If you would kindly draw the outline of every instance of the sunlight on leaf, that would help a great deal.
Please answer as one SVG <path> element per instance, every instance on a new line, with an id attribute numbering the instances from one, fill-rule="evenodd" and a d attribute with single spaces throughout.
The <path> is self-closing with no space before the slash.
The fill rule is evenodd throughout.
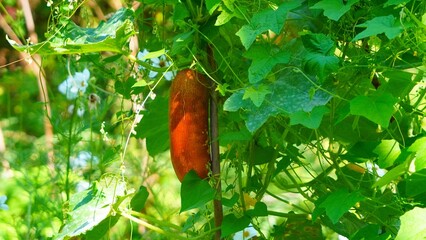
<path id="1" fill-rule="evenodd" d="M 113 205 L 117 202 L 117 198 L 125 196 L 126 183 L 122 181 L 119 177 L 111 175 L 106 175 L 89 189 L 75 194 L 71 197 L 69 204 L 69 209 L 71 210 L 68 214 L 68 218 L 64 226 L 59 234 L 55 239 L 62 239 L 68 237 L 73 237 L 82 234 L 98 225 L 112 213 Z"/>
<path id="2" fill-rule="evenodd" d="M 220 4 L 221 0 L 206 0 L 205 2 L 207 9 L 209 13 L 209 14 L 213 14 L 213 13 Z"/>
<path id="3" fill-rule="evenodd" d="M 405 214 L 400 217 L 401 226 L 395 240 L 408 240 L 406 239 L 415 240 L 420 240 L 426 238 L 426 222 L 423 220 L 426 215 L 426 209 L 424 208 L 415 207 L 415 208 L 411 210 L 406 212 Z"/>
<path id="4" fill-rule="evenodd" d="M 422 169 L 426 168 L 426 137 L 422 137 L 422 138 L 417 139 L 408 149 L 409 152 L 415 153 L 416 158 L 415 161 L 415 165 L 416 171 L 422 170 Z"/>
<path id="5" fill-rule="evenodd" d="M 396 141 L 392 139 L 393 140 L 382 140 L 379 145 L 377 145 L 375 149 L 373 151 L 378 157 L 378 166 L 383 169 L 387 168 L 393 165 L 395 161 L 398 157 L 401 152 L 400 150 L 399 143 Z"/>
<path id="6" fill-rule="evenodd" d="M 32 54 L 39 54 L 43 55 L 54 54 L 79 54 L 91 52 L 99 52 L 103 51 L 118 52 L 122 52 L 123 48 L 130 37 L 135 33 L 133 23 L 134 13 L 132 9 L 122 8 L 115 13 L 107 22 L 101 22 L 97 28 L 83 28 L 78 26 L 72 21 L 68 22 L 60 32 L 47 40 L 39 43 L 27 46 L 25 45 L 18 45 L 10 40 L 9 43 L 17 50 L 22 52 L 27 51 Z"/>

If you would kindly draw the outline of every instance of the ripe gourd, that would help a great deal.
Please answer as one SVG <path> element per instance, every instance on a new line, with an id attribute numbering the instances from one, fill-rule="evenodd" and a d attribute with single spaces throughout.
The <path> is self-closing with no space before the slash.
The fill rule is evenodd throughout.
<path id="1" fill-rule="evenodd" d="M 169 115 L 170 143 L 171 160 L 176 174 L 179 180 L 182 181 L 185 175 L 192 169 L 202 178 L 206 178 L 209 171 L 210 159 L 208 135 L 209 124 L 208 119 L 209 92 L 208 83 L 204 76 L 191 69 L 186 69 L 178 72 L 172 83 L 170 90 Z"/>

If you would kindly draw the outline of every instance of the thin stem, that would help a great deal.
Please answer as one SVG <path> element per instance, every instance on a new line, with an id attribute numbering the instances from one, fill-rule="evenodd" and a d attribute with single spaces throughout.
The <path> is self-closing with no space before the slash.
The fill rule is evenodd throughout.
<path id="1" fill-rule="evenodd" d="M 218 229 L 215 234 L 215 239 L 220 240 L 221 232 L 220 228 L 222 224 L 223 217 L 222 196 L 221 184 L 220 163 L 219 151 L 218 132 L 218 115 L 216 102 L 217 100 L 216 92 L 212 89 L 212 96 L 210 100 L 210 116 L 211 138 L 211 147 L 212 169 L 213 179 L 214 185 L 216 189 L 216 196 L 214 200 L 214 207 L 215 225 Z"/>
<path id="2" fill-rule="evenodd" d="M 283 202 L 305 213 L 310 214 L 310 212 L 309 212 L 305 209 L 303 209 L 303 208 L 292 203 L 287 200 L 284 199 L 278 196 L 267 190 L 266 193 L 271 196 L 278 200 Z"/>

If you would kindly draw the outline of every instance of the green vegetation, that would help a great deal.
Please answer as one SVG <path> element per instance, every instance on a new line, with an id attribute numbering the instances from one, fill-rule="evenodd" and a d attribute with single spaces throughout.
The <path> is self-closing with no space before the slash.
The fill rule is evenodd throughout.
<path id="1" fill-rule="evenodd" d="M 426 2 L 418 0 L 272 0 L 268 1 L 224 0 L 162 0 L 112 1 L 51 0 L 45 1 L 8 0 L 0 2 L 0 115 L 0 239 L 248 239 L 255 236 L 259 239 L 337 239 L 339 235 L 351 239 L 425 239 L 426 224 L 423 220 L 426 209 L 426 82 L 425 78 L 426 30 Z M 220 163 L 220 176 L 213 170 L 207 179 L 201 179 L 193 172 L 189 172 L 181 183 L 175 175 L 170 159 L 168 106 L 170 85 L 176 73 L 189 67 L 206 76 L 213 85 L 211 97 L 218 108 L 210 107 L 210 142 L 213 164 Z M 216 142 L 219 149 L 218 160 L 214 155 Z"/>

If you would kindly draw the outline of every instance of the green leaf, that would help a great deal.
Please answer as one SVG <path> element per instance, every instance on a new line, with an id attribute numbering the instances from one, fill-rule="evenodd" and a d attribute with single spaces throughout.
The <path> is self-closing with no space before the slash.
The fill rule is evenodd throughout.
<path id="1" fill-rule="evenodd" d="M 136 82 L 135 78 L 129 77 L 131 78 L 126 78 L 128 79 L 124 81 L 116 80 L 114 84 L 114 88 L 116 92 L 117 93 L 121 94 L 125 99 L 130 99 L 131 97 L 132 91 L 132 87 Z"/>
<path id="2" fill-rule="evenodd" d="M 423 138 L 416 139 L 416 140 L 408 149 L 409 152 L 415 153 L 416 158 L 415 159 L 415 167 L 416 171 L 422 170 L 422 169 L 426 168 L 426 137 L 421 137 Z"/>
<path id="3" fill-rule="evenodd" d="M 329 217 L 333 224 L 336 224 L 343 215 L 358 202 L 364 200 L 365 197 L 359 192 L 354 192 L 350 193 L 347 189 L 339 189 L 332 193 L 325 198 L 316 208 L 314 212 L 318 210 L 320 212 L 325 212 L 328 217 Z M 316 215 L 318 217 L 318 211 Z"/>
<path id="4" fill-rule="evenodd" d="M 153 84 L 156 82 L 152 81 L 148 82 L 144 79 L 140 79 L 139 81 L 135 82 L 134 83 L 131 87 L 132 88 L 136 88 L 145 87 Z"/>
<path id="5" fill-rule="evenodd" d="M 175 55 L 184 51 L 188 48 L 188 47 L 193 41 L 193 36 L 194 30 L 176 35 L 173 39 L 173 43 L 172 48 L 170 52 L 171 55 Z"/>
<path id="6" fill-rule="evenodd" d="M 308 51 L 303 60 L 304 64 L 304 69 L 307 73 L 318 76 L 322 80 L 331 73 L 336 71 L 339 66 L 339 60 L 334 54 L 335 46 L 334 41 L 327 36 L 323 34 L 308 34 L 301 37 L 304 46 Z"/>
<path id="7" fill-rule="evenodd" d="M 247 129 L 243 128 L 239 131 L 235 132 L 227 132 L 221 133 L 219 137 L 220 143 L 222 146 L 226 146 L 228 144 L 233 144 L 238 141 L 249 141 L 252 137 L 250 133 Z"/>
<path id="8" fill-rule="evenodd" d="M 139 189 L 139 190 L 132 198 L 130 203 L 132 210 L 139 212 L 142 210 L 145 205 L 147 199 L 149 195 L 149 194 L 146 187 L 142 186 Z"/>
<path id="9" fill-rule="evenodd" d="M 148 59 L 157 58 L 165 54 L 166 52 L 164 48 L 157 51 L 151 52 L 150 52 L 142 57 L 140 60 L 143 61 Z"/>
<path id="10" fill-rule="evenodd" d="M 250 209 L 246 211 L 246 215 L 250 217 L 264 216 L 268 216 L 267 205 L 265 203 L 261 202 L 256 202 L 254 209 Z"/>
<path id="11" fill-rule="evenodd" d="M 250 218 L 246 216 L 240 217 L 242 218 L 238 218 L 233 214 L 229 214 L 225 216 L 224 217 L 222 223 L 221 234 L 221 238 L 224 238 L 232 234 L 245 229 L 250 223 Z"/>
<path id="12" fill-rule="evenodd" d="M 273 147 L 269 146 L 260 146 L 256 144 L 254 144 L 250 152 L 249 162 L 252 164 L 257 165 L 264 164 L 274 160 L 276 160 L 273 158 L 276 153 L 276 151 Z"/>
<path id="13" fill-rule="evenodd" d="M 419 170 L 421 171 L 416 172 L 409 176 L 406 180 L 406 193 L 408 197 L 413 197 L 421 194 L 426 192 L 426 188 L 424 187 L 426 184 L 426 169 Z"/>
<path id="14" fill-rule="evenodd" d="M 108 217 L 109 217 L 113 209 L 113 205 L 117 202 L 117 198 L 125 196 L 126 183 L 121 180 L 121 177 L 110 175 L 106 175 L 93 185 L 91 189 L 74 194 L 70 199 L 69 206 L 70 212 L 68 213 L 68 217 L 62 229 L 55 239 L 62 239 L 68 237 L 74 237 L 83 234 L 87 231 L 92 229 Z"/>
<path id="15" fill-rule="evenodd" d="M 268 30 L 270 30 L 278 34 L 281 30 L 284 25 L 286 18 L 287 14 L 289 11 L 298 7 L 301 5 L 301 1 L 297 0 L 294 0 L 283 3 L 275 10 L 269 9 L 255 14 L 252 18 L 250 24 L 243 26 L 235 35 L 239 36 L 243 45 L 248 50 L 255 40 L 258 35 Z"/>
<path id="16" fill-rule="evenodd" d="M 369 239 L 380 240 L 385 240 L 390 239 L 390 233 L 386 233 L 386 232 L 379 235 L 378 234 L 381 230 L 382 225 L 370 224 L 369 224 L 361 228 L 353 235 L 348 239 L 355 240 L 365 240 Z"/>
<path id="17" fill-rule="evenodd" d="M 373 152 L 378 155 L 378 166 L 383 169 L 387 168 L 393 165 L 393 164 L 398 157 L 401 152 L 398 142 L 392 139 L 393 140 L 382 140 L 379 145 L 375 148 Z"/>
<path id="18" fill-rule="evenodd" d="M 231 12 L 225 8 L 223 8 L 221 12 L 217 18 L 215 24 L 213 25 L 218 26 L 225 24 L 231 20 L 235 15 L 236 17 L 235 13 Z"/>
<path id="19" fill-rule="evenodd" d="M 136 133 L 135 138 L 146 138 L 147 149 L 150 155 L 154 156 L 165 151 L 169 148 L 170 142 L 169 138 L 168 107 L 168 99 L 161 97 L 157 97 L 151 102 L 146 105 L 147 111 L 144 115 L 142 119 L 135 128 Z"/>
<path id="20" fill-rule="evenodd" d="M 103 239 L 104 235 L 108 233 L 109 230 L 110 232 L 111 227 L 115 225 L 118 221 L 120 218 L 119 214 L 114 216 L 110 216 L 106 218 L 92 229 L 92 230 L 87 231 L 84 236 L 84 239 L 90 239 L 92 240 Z"/>
<path id="21" fill-rule="evenodd" d="M 310 8 L 313 9 L 320 9 L 324 10 L 324 15 L 330 19 L 336 21 L 338 21 L 340 18 L 342 16 L 351 9 L 351 6 L 356 3 L 360 1 L 358 0 L 350 0 L 346 2 L 348 3 L 344 3 L 344 1 L 337 0 L 322 0 Z"/>
<path id="22" fill-rule="evenodd" d="M 173 16 L 173 20 L 174 24 L 179 25 L 180 23 L 184 23 L 185 19 L 185 18 L 189 17 L 189 13 L 187 9 L 184 4 L 180 2 L 176 2 L 175 6 L 174 7 Z"/>
<path id="23" fill-rule="evenodd" d="M 254 87 L 250 87 L 244 90 L 243 100 L 247 99 L 251 99 L 255 106 L 259 107 L 263 102 L 265 98 L 266 95 L 271 93 L 268 88 L 268 87 L 264 85 L 260 85 L 257 89 Z"/>
<path id="24" fill-rule="evenodd" d="M 210 201 L 214 199 L 215 191 L 209 184 L 206 180 L 202 180 L 195 171 L 191 170 L 185 176 L 182 183 L 181 190 L 181 212 L 187 211 L 192 209 L 201 207 Z"/>
<path id="25" fill-rule="evenodd" d="M 323 34 L 307 34 L 300 37 L 304 46 L 308 51 L 308 52 L 317 53 L 328 56 L 333 56 L 336 47 L 334 41 L 329 37 Z"/>
<path id="26" fill-rule="evenodd" d="M 222 202 L 223 206 L 229 207 L 233 207 L 239 200 L 240 199 L 240 195 L 238 193 L 234 193 L 234 195 L 230 198 L 232 199 L 228 199 L 224 197 L 222 198 Z"/>
<path id="27" fill-rule="evenodd" d="M 43 42 L 27 46 L 28 45 L 19 45 L 12 40 L 8 39 L 9 43 L 17 50 L 22 52 L 26 51 L 31 54 L 39 54 L 43 55 L 56 54 L 79 54 L 93 52 L 109 51 L 110 52 L 123 52 L 123 49 L 131 36 L 135 34 L 133 23 L 134 15 L 133 9 L 122 8 L 115 13 L 107 22 L 101 22 L 97 28 L 83 28 L 78 26 L 70 20 L 61 29 L 58 33 Z"/>
<path id="28" fill-rule="evenodd" d="M 358 96 L 350 101 L 350 110 L 351 114 L 355 115 L 359 115 L 365 117 L 371 121 L 382 126 L 382 127 L 386 128 L 389 126 L 389 122 L 391 118 L 394 111 L 394 106 L 397 102 L 397 99 L 393 97 L 390 93 L 384 92 L 386 93 L 381 93 L 375 92 L 375 94 L 371 96 Z"/>
<path id="29" fill-rule="evenodd" d="M 406 212 L 405 214 L 400 217 L 401 225 L 395 240 L 408 240 L 406 239 L 415 240 L 422 240 L 426 238 L 426 222 L 423 220 L 426 215 L 426 209 L 424 208 L 415 207 L 415 208 L 411 210 Z"/>
<path id="30" fill-rule="evenodd" d="M 393 5 L 397 5 L 409 3 L 412 0 L 388 0 L 384 5 L 384 7 L 387 7 Z"/>
<path id="31" fill-rule="evenodd" d="M 221 0 L 207 0 L 205 1 L 206 7 L 210 15 L 213 14 L 213 13 L 217 8 L 220 4 Z"/>
<path id="32" fill-rule="evenodd" d="M 372 142 L 368 141 L 358 141 L 360 142 L 356 142 L 352 147 L 351 146 L 347 153 L 343 155 L 344 158 L 350 162 L 362 162 L 373 161 L 377 158 L 377 154 L 373 152 L 375 151 L 374 150 L 379 144 L 379 142 L 375 141 Z"/>
<path id="33" fill-rule="evenodd" d="M 385 91 L 391 93 L 395 97 L 405 97 L 412 89 L 417 83 L 423 79 L 424 72 L 420 71 L 414 79 L 413 78 L 414 74 L 406 71 L 394 70 L 389 70 L 391 71 L 386 71 L 382 73 L 383 80 L 382 78 L 380 82 L 381 83 L 380 90 Z"/>
<path id="34" fill-rule="evenodd" d="M 262 45 L 258 44 L 260 45 L 255 45 L 243 55 L 248 58 L 252 59 L 252 63 L 249 68 L 249 83 L 256 83 L 264 79 L 276 64 L 284 64 L 289 62 L 291 54 L 287 51 L 284 51 L 276 47 L 271 49 L 270 45 L 265 45 L 267 44 Z"/>
<path id="35" fill-rule="evenodd" d="M 360 33 L 356 35 L 354 39 L 351 41 L 356 41 L 370 36 L 374 36 L 383 33 L 390 39 L 392 39 L 398 36 L 403 30 L 403 29 L 399 21 L 392 15 L 387 15 L 389 16 L 383 16 L 377 17 L 362 24 L 357 25 L 357 27 L 365 27 L 366 29 Z"/>
<path id="36" fill-rule="evenodd" d="M 372 187 L 382 187 L 399 178 L 400 178 L 400 176 L 406 173 L 410 164 L 411 161 L 408 160 L 403 163 L 393 168 L 389 171 L 375 183 L 374 183 Z"/>
<path id="37" fill-rule="evenodd" d="M 325 106 L 317 106 L 310 112 L 299 111 L 294 113 L 290 114 L 290 125 L 293 125 L 300 124 L 308 128 L 312 129 L 316 129 L 320 126 L 323 116 L 329 112 L 329 109 Z"/>
<path id="38" fill-rule="evenodd" d="M 288 71 L 277 74 L 277 80 L 268 87 L 271 92 L 272 93 L 267 95 L 260 107 L 256 107 L 252 101 L 248 99 L 243 99 L 244 94 L 244 90 L 240 90 L 232 95 L 224 102 L 224 111 L 237 111 L 241 109 L 245 110 L 241 114 L 245 120 L 247 129 L 253 133 L 266 122 L 268 118 L 280 114 L 288 115 L 299 111 L 310 112 L 314 107 L 324 105 L 331 99 L 331 95 L 324 91 L 320 90 L 315 91 L 313 95 L 310 94 L 310 90 L 315 87 L 313 79 L 307 80 L 305 75 L 295 71 Z"/>

